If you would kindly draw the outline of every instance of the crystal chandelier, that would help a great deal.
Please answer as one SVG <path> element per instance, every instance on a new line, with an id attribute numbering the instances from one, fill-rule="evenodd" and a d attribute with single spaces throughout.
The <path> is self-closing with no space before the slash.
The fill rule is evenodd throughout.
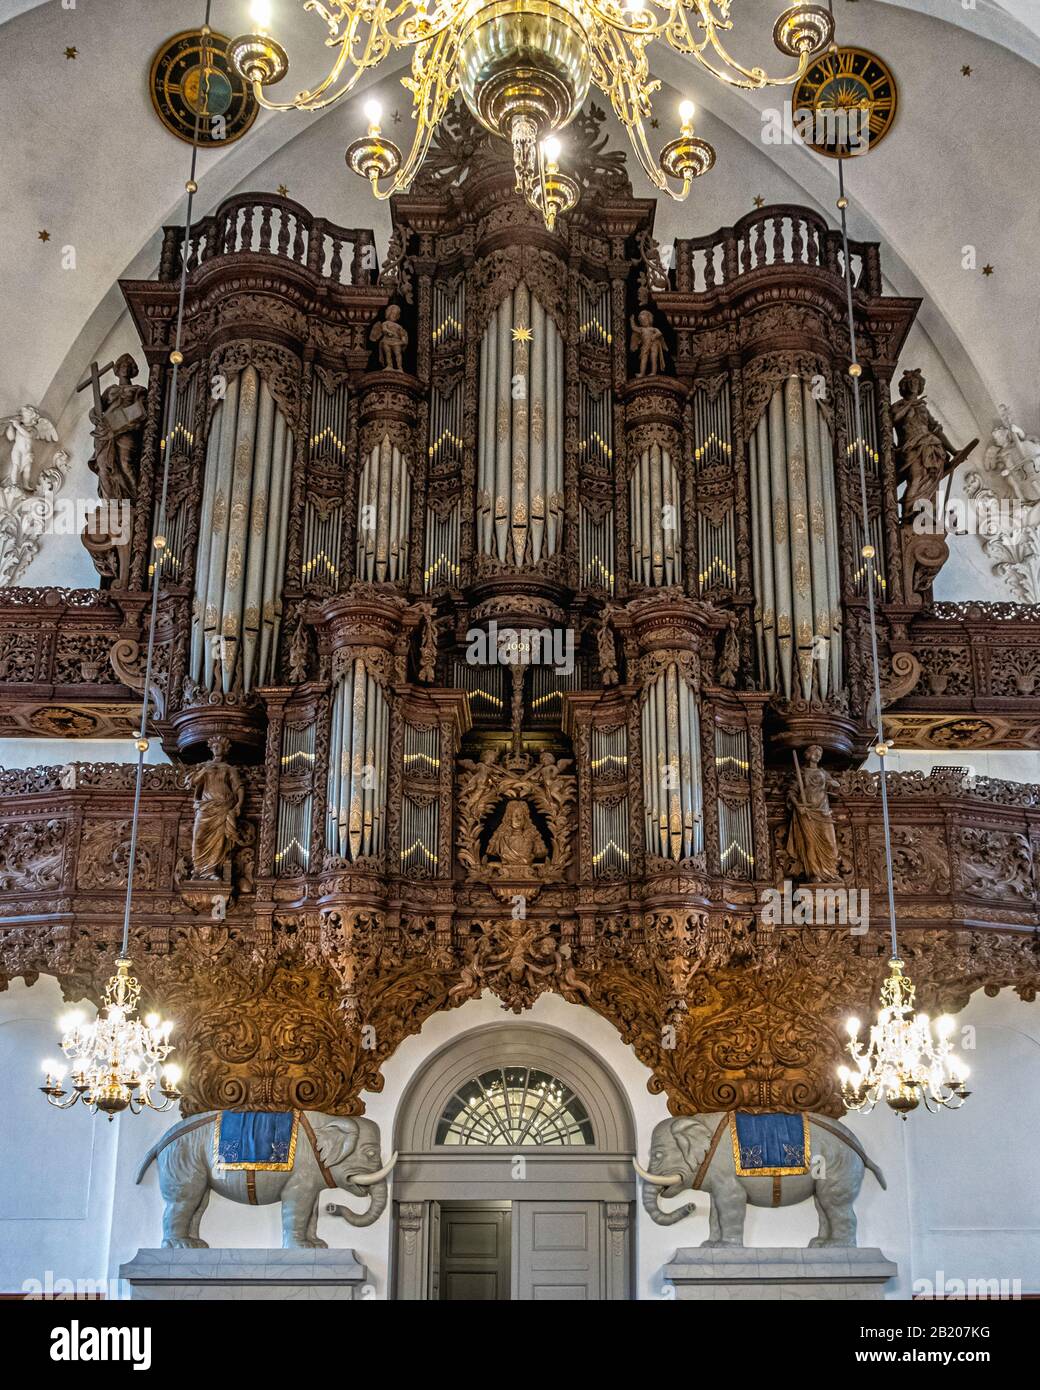
<path id="1" fill-rule="evenodd" d="M 41 1088 L 51 1104 L 66 1109 L 80 1099 L 89 1107 L 110 1117 L 125 1109 L 138 1114 L 142 1109 L 167 1110 L 178 1094 L 179 1066 L 165 1061 L 172 1049 L 168 1040 L 173 1026 L 152 1013 L 142 1021 L 135 1017 L 140 997 L 140 984 L 130 973 L 131 961 L 121 957 L 117 962 L 117 972 L 108 982 L 101 1010 L 92 1024 L 76 1011 L 61 1021 L 63 1062 L 45 1062 L 46 1084 Z M 64 1090 L 65 1073 L 70 1072 L 70 1092 Z M 154 1095 L 157 1087 L 162 1099 Z"/>
<path id="2" fill-rule="evenodd" d="M 954 1052 L 951 1037 L 956 1025 L 950 1015 L 943 1015 L 933 1024 L 925 1013 L 914 1014 L 915 987 L 903 973 L 903 962 L 895 957 L 889 961 L 890 973 L 881 989 L 881 1007 L 865 1048 L 859 1040 L 860 1022 L 855 1018 L 848 1019 L 849 1051 L 856 1065 L 855 1070 L 842 1066 L 839 1071 L 845 1108 L 868 1114 L 881 1100 L 904 1117 L 922 1103 L 932 1113 L 941 1108 L 958 1109 L 969 1094 L 965 1086 L 968 1070 Z"/>
<path id="3" fill-rule="evenodd" d="M 833 38 L 834 20 L 826 7 L 797 0 L 778 16 L 772 33 L 777 49 L 798 62 L 793 73 L 773 78 L 762 67 L 746 67 L 729 53 L 722 40 L 732 27 L 732 0 L 326 0 L 305 0 L 304 9 L 317 14 L 329 30 L 324 44 L 335 54 L 331 68 L 318 85 L 285 102 L 270 101 L 265 90 L 284 79 L 290 65 L 285 48 L 270 34 L 271 0 L 254 0 L 251 13 L 255 31 L 231 40 L 228 59 L 262 106 L 272 110 L 323 109 L 351 91 L 362 74 L 401 48 L 412 50 L 411 74 L 401 82 L 412 95 L 415 136 L 407 156 L 381 132 L 378 104 L 366 108 L 368 131 L 346 149 L 349 168 L 367 179 L 378 199 L 409 188 L 421 166 L 436 127 L 456 92 L 485 129 L 512 144 L 517 189 L 550 225 L 578 199 L 578 184 L 558 168 L 559 147 L 545 148 L 579 111 L 592 84 L 601 90 L 627 132 L 642 168 L 655 186 L 680 201 L 688 196 L 693 180 L 708 171 L 715 161 L 714 147 L 694 134 L 694 105 L 686 100 L 679 107 L 679 134 L 653 155 L 644 123 L 652 117 L 652 95 L 662 84 L 650 76 L 648 52 L 655 39 L 692 58 L 720 81 L 747 89 L 798 82 L 810 62 Z"/>
<path id="4" fill-rule="evenodd" d="M 846 1109 L 868 1114 L 881 1100 L 904 1118 L 922 1103 L 929 1112 L 960 1107 L 969 1094 L 965 1085 L 968 1069 L 954 1052 L 951 1036 L 956 1024 L 945 1014 L 933 1025 L 927 1013 L 914 1014 L 915 986 L 904 974 L 898 946 L 892 842 L 887 789 L 887 756 L 890 750 L 884 736 L 876 614 L 875 589 L 884 578 L 878 574 L 875 546 L 865 543 L 861 552 L 864 561 L 875 717 L 875 751 L 880 763 L 879 781 L 890 940 L 889 975 L 882 986 L 879 1011 L 865 1047 L 859 1039 L 860 1021 L 853 1017 L 847 1021 L 848 1048 L 856 1069 L 842 1066 L 837 1070 Z M 856 330 L 851 279 L 844 158 L 837 162 L 847 324 L 851 351 L 848 373 L 851 383 L 863 536 L 870 534 L 865 441 Z"/>

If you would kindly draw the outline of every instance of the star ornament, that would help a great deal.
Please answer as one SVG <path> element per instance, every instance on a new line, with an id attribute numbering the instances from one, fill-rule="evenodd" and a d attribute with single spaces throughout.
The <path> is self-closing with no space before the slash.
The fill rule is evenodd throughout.
<path id="1" fill-rule="evenodd" d="M 519 343 L 529 343 L 533 341 L 533 335 L 529 326 L 525 325 L 517 325 L 512 330 L 512 340 Z"/>
<path id="2" fill-rule="evenodd" d="M 50 240 L 50 233 L 46 230 L 42 230 L 38 232 L 38 239 L 42 242 L 46 242 Z"/>

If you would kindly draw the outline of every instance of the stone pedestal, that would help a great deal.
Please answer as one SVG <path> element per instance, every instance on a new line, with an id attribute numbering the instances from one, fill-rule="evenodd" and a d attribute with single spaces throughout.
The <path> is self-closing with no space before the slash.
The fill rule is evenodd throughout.
<path id="1" fill-rule="evenodd" d="M 360 1297 L 360 1290 L 367 1280 L 367 1270 L 351 1249 L 140 1249 L 134 1259 L 120 1267 L 120 1277 L 130 1283 L 132 1300 L 297 1300 L 348 1301 Z"/>
<path id="2" fill-rule="evenodd" d="M 810 1248 L 790 1247 L 729 1247 L 721 1248 L 678 1248 L 673 1261 L 664 1267 L 664 1277 L 675 1286 L 677 1301 L 797 1300 L 882 1300 L 886 1282 L 898 1274 L 898 1266 L 885 1258 L 878 1248 L 834 1247 Z"/>

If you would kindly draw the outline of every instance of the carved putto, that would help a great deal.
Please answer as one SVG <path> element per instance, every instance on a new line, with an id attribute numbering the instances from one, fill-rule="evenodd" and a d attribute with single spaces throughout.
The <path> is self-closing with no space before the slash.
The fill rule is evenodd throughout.
<path id="1" fill-rule="evenodd" d="M 403 371 L 403 354 L 408 345 L 409 337 L 408 332 L 400 322 L 401 310 L 398 305 L 392 304 L 387 306 L 383 320 L 373 325 L 370 334 L 371 341 L 377 344 L 381 368 L 385 370 Z"/>
<path id="2" fill-rule="evenodd" d="M 16 413 L 0 421 L 0 444 L 7 448 L 7 459 L 0 461 L 0 585 L 16 583 L 39 552 L 40 538 L 49 525 L 54 514 L 55 498 L 65 479 L 70 457 L 60 446 L 56 427 L 35 406 L 26 404 Z"/>

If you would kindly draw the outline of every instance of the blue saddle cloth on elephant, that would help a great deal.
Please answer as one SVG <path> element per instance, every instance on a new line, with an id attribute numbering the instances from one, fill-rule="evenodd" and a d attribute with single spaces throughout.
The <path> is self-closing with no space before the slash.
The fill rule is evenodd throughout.
<path id="1" fill-rule="evenodd" d="M 809 1172 L 810 1154 L 809 1119 L 808 1114 L 755 1114 L 731 1112 L 731 1131 L 735 1170 L 738 1176 L 767 1176 L 804 1175 Z"/>
<path id="2" fill-rule="evenodd" d="M 289 1171 L 293 1168 L 300 1112 L 246 1112 L 224 1111 L 217 1114 L 214 1136 L 214 1159 L 219 1168 L 273 1171 Z"/>

